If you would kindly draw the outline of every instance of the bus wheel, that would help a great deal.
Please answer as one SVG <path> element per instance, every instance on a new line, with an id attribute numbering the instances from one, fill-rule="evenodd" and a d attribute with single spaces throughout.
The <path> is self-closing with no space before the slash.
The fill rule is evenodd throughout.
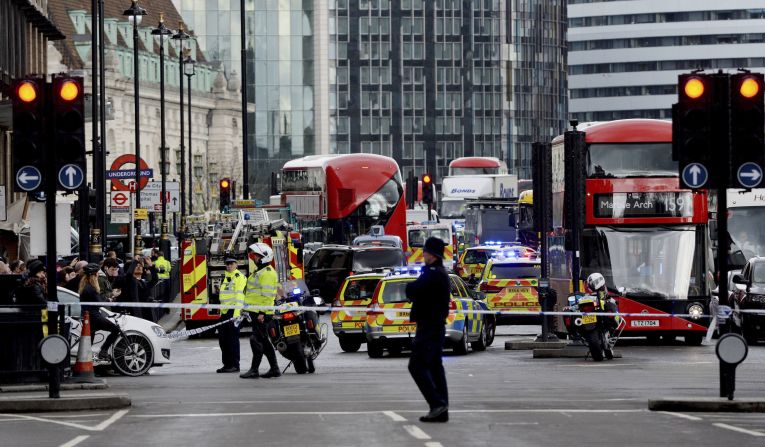
<path id="1" fill-rule="evenodd" d="M 703 335 L 701 334 L 692 334 L 688 335 L 685 335 L 684 338 L 685 344 L 689 346 L 700 346 L 702 343 L 703 339 Z"/>

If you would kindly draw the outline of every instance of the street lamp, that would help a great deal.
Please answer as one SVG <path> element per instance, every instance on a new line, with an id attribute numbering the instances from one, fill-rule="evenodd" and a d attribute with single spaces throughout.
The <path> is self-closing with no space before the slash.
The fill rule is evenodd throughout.
<path id="1" fill-rule="evenodd" d="M 173 31 L 165 26 L 164 21 L 164 13 L 161 13 L 158 26 L 150 32 L 154 36 L 159 36 L 160 82 L 160 118 L 161 140 L 160 150 L 161 172 L 161 210 L 162 214 L 160 248 L 167 260 L 170 259 L 170 244 L 168 234 L 167 211 L 166 179 L 167 175 L 166 168 L 166 154 L 167 150 L 166 145 L 165 108 L 164 42 L 167 38 L 173 34 Z"/>
<path id="2" fill-rule="evenodd" d="M 191 58 L 191 50 L 190 48 L 186 50 L 188 51 L 187 57 L 184 62 L 184 72 L 188 79 L 188 121 L 189 125 L 188 148 L 188 165 L 189 187 L 189 214 L 193 216 L 193 180 L 192 171 L 193 167 L 192 144 L 192 117 L 191 96 L 192 90 L 191 77 L 195 75 L 195 69 L 196 61 Z"/>
<path id="3" fill-rule="evenodd" d="M 147 14 L 146 10 L 138 5 L 138 0 L 132 0 L 131 7 L 123 12 L 123 13 L 133 25 L 133 50 L 134 104 L 135 158 L 135 162 L 136 208 L 140 208 L 140 156 L 139 107 L 139 75 L 138 44 L 139 38 L 137 28 L 141 21 L 143 16 Z M 136 233 L 135 238 L 134 253 L 140 254 L 141 246 L 140 221 L 136 221 Z"/>
<path id="4" fill-rule="evenodd" d="M 185 32 L 183 22 L 180 22 L 178 31 L 172 38 L 179 42 L 179 85 L 180 99 L 179 103 L 180 111 L 180 147 L 181 169 L 181 228 L 185 227 L 185 217 L 186 213 L 185 204 L 185 174 L 184 151 L 184 118 L 183 114 L 184 108 L 184 87 L 183 80 L 184 72 L 183 63 L 184 49 L 183 44 L 184 40 L 188 40 L 190 36 Z"/>

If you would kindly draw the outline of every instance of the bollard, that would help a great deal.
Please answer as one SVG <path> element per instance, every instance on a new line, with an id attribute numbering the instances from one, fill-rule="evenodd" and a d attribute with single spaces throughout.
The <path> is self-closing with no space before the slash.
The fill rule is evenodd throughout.
<path id="1" fill-rule="evenodd" d="M 735 386 L 735 377 L 736 367 L 747 357 L 748 351 L 748 346 L 744 338 L 738 334 L 728 333 L 720 337 L 716 346 L 716 354 L 720 362 L 720 397 L 727 397 L 731 402 L 734 398 Z"/>

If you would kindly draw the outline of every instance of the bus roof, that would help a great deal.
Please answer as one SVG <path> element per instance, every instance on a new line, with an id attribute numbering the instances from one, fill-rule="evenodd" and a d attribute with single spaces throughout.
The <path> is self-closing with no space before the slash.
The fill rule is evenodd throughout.
<path id="1" fill-rule="evenodd" d="M 498 158 L 494 157 L 462 157 L 454 160 L 449 163 L 449 168 L 459 167 L 460 168 L 466 168 L 473 167 L 477 168 L 496 167 L 502 167 L 503 163 Z"/>
<path id="2" fill-rule="evenodd" d="M 325 170 L 329 167 L 339 169 L 344 167 L 357 168 L 366 163 L 375 163 L 375 169 L 380 167 L 379 163 L 389 163 L 394 172 L 398 170 L 398 166 L 394 159 L 384 156 L 373 154 L 357 153 L 355 154 L 337 154 L 315 155 L 308 156 L 288 161 L 283 165 L 283 170 L 300 170 L 310 168 L 321 168 Z"/>
<path id="3" fill-rule="evenodd" d="M 672 141 L 672 121 L 649 119 L 626 119 L 598 123 L 579 129 L 585 132 L 586 143 L 608 143 L 612 142 L 625 143 L 647 143 L 656 142 L 667 143 Z M 553 140 L 553 143 L 558 143 L 563 141 L 563 135 L 560 135 Z"/>

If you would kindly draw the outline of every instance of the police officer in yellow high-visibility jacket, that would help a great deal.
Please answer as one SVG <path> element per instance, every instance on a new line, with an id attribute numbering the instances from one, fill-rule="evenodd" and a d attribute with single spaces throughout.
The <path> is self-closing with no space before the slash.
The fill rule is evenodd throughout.
<path id="1" fill-rule="evenodd" d="M 223 367 L 217 370 L 218 373 L 239 372 L 240 351 L 239 344 L 239 327 L 232 322 L 227 322 L 218 327 L 219 337 L 219 343 L 222 354 Z M 244 291 L 247 281 L 245 276 L 237 270 L 237 262 L 234 258 L 225 259 L 226 272 L 220 286 L 219 297 L 220 305 L 236 305 L 241 306 L 243 302 Z M 240 309 L 221 309 L 221 320 L 229 320 L 239 317 L 241 312 Z"/>
<path id="2" fill-rule="evenodd" d="M 171 262 L 164 258 L 163 254 L 159 249 L 154 249 L 152 254 L 152 258 L 153 262 L 157 269 L 158 273 L 158 279 L 162 280 L 166 280 L 170 278 L 170 274 L 172 267 Z"/>
<path id="3" fill-rule="evenodd" d="M 245 296 L 245 306 L 274 306 L 279 285 L 276 270 L 269 264 L 273 259 L 273 250 L 265 243 L 255 243 L 249 246 L 249 253 L 255 264 L 255 269 L 248 278 Z M 253 329 L 250 341 L 253 357 L 250 370 L 240 375 L 241 378 L 256 378 L 261 377 L 266 378 L 279 377 L 281 374 L 278 366 L 275 352 L 267 333 L 267 326 L 273 316 L 273 310 L 265 309 L 253 309 L 248 311 L 252 318 Z M 265 374 L 259 376 L 259 367 L 264 353 L 268 361 L 270 368 Z"/>

